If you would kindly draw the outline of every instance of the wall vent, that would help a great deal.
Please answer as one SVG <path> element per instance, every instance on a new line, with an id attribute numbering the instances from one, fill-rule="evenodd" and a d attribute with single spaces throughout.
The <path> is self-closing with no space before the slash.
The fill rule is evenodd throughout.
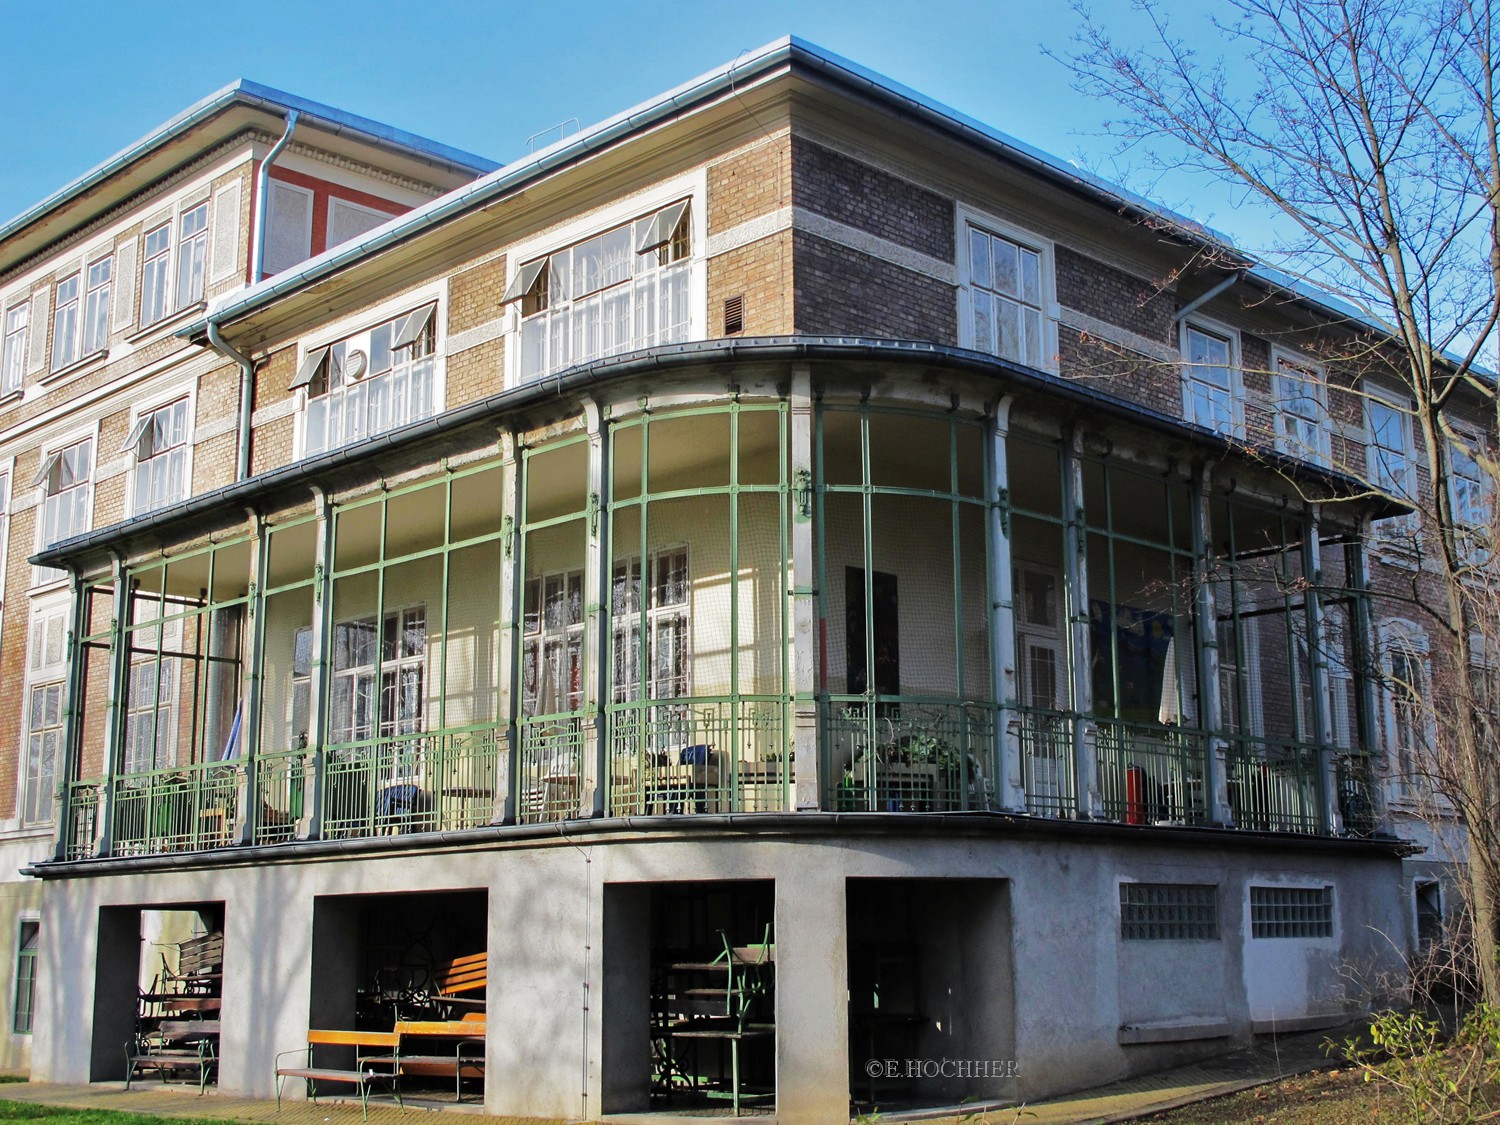
<path id="1" fill-rule="evenodd" d="M 724 300 L 724 335 L 730 335 L 741 332 L 744 327 L 743 307 L 744 303 L 743 295 L 737 295 Z"/>

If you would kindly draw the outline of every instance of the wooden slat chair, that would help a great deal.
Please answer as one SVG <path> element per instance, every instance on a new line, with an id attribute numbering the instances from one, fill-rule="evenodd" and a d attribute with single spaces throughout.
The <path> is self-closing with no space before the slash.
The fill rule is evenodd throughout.
<path id="1" fill-rule="evenodd" d="M 315 1103 L 317 1083 L 323 1082 L 353 1085 L 358 1089 L 363 1115 L 367 1120 L 369 1087 L 376 1082 L 388 1082 L 399 1107 L 401 1103 L 399 1084 L 400 1060 L 400 1035 L 395 1032 L 367 1032 L 309 1029 L 306 1046 L 276 1055 L 277 1110 L 280 1110 L 283 1083 L 288 1077 L 305 1079 L 309 1099 Z M 319 1046 L 354 1047 L 356 1054 L 354 1068 L 341 1068 L 317 1065 L 314 1058 L 314 1049 Z M 283 1066 L 281 1060 L 305 1053 L 306 1066 Z M 367 1053 L 366 1048 L 377 1049 L 380 1053 Z"/>
<path id="2" fill-rule="evenodd" d="M 222 931 L 199 936 L 179 944 L 176 969 L 171 968 L 164 954 L 162 960 L 162 971 L 155 992 L 216 992 L 222 976 L 224 937 Z"/>
<path id="3" fill-rule="evenodd" d="M 453 1075 L 455 1082 L 455 1103 L 462 1101 L 462 1082 L 465 1077 L 484 1079 L 485 1073 L 485 1047 L 486 1021 L 483 1012 L 468 1012 L 459 1020 L 429 1021 L 398 1021 L 394 1029 L 405 1045 L 399 1054 L 398 1067 L 402 1075 Z M 435 1052 L 435 1043 L 453 1044 L 452 1053 L 440 1054 Z"/>
<path id="4" fill-rule="evenodd" d="M 395 1030 L 404 1040 L 418 1040 L 415 1044 L 407 1042 L 398 1062 L 403 1074 L 452 1074 L 455 1079 L 455 1098 L 461 1101 L 462 1081 L 466 1077 L 483 1079 L 485 1071 L 486 1002 L 484 996 L 488 981 L 486 952 L 452 958 L 434 965 L 431 976 L 433 997 L 451 1018 L 444 1020 L 398 1021 Z M 452 1053 L 442 1054 L 434 1052 L 438 1042 L 445 1047 L 452 1043 Z"/>
<path id="5" fill-rule="evenodd" d="M 131 1082 L 138 1071 L 156 1070 L 165 1082 L 169 1072 L 196 1070 L 200 1095 L 205 1092 L 210 1073 L 216 1071 L 220 1022 L 215 1020 L 162 1020 L 153 1031 L 137 1035 L 124 1047 L 127 1061 L 126 1090 L 130 1089 Z"/>
<path id="6" fill-rule="evenodd" d="M 480 953 L 458 957 L 436 964 L 433 969 L 433 984 L 437 999 L 451 1006 L 468 1007 L 483 1010 L 485 1003 L 483 994 L 487 987 L 487 953 Z M 465 994 L 480 992 L 478 997 Z"/>

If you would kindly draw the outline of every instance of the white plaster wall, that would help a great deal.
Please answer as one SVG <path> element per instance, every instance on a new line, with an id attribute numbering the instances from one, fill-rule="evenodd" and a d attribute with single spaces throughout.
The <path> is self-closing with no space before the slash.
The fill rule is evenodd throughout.
<path id="1" fill-rule="evenodd" d="M 570 836 L 560 830 L 499 842 L 483 836 L 440 850 L 250 866 L 223 863 L 49 883 L 45 892 L 43 972 L 48 980 L 36 1049 L 39 1079 L 84 1082 L 94 1015 L 94 957 L 101 906 L 223 901 L 227 930 L 221 1090 L 268 1097 L 274 1052 L 297 1046 L 309 1024 L 313 903 L 317 895 L 479 889 L 490 896 L 489 1073 L 485 1106 L 489 1113 L 572 1118 L 596 1113 L 600 1095 L 601 1005 L 587 1000 L 601 995 L 603 884 L 694 879 L 770 879 L 777 883 L 779 1120 L 815 1122 L 847 1121 L 848 1033 L 843 953 L 847 940 L 843 886 L 847 878 L 981 878 L 1007 881 L 1013 922 L 1009 950 L 996 949 L 996 966 L 1013 959 L 1015 1011 L 1008 1044 L 1021 1069 L 1016 1095 L 1026 1098 L 1107 1081 L 1161 1063 L 1151 1047 L 1120 1047 L 1117 1034 L 1133 1000 L 1121 991 L 1117 904 L 1119 879 L 1161 875 L 1221 885 L 1225 903 L 1244 903 L 1249 883 L 1265 878 L 1266 852 L 1181 844 L 1089 840 L 1075 835 L 1016 836 L 987 831 L 898 831 L 884 819 L 863 829 L 765 835 L 712 832 Z M 1400 863 L 1394 857 L 1350 848 L 1280 851 L 1273 863 L 1289 876 L 1336 885 L 1343 944 L 1301 959 L 1290 978 L 1280 963 L 1247 960 L 1242 986 L 1230 970 L 1239 956 L 1232 925 L 1198 969 L 1218 972 L 1238 996 L 1301 995 L 1322 1006 L 1344 961 L 1390 962 L 1395 952 L 1375 931 L 1400 918 Z M 1164 957 L 1134 961 L 1141 987 L 1169 997 L 1183 988 L 1182 967 Z M 1232 994 L 1226 1008 L 1243 1037 L 1242 1000 Z M 806 822 L 829 828 L 828 819 L 813 813 Z"/>

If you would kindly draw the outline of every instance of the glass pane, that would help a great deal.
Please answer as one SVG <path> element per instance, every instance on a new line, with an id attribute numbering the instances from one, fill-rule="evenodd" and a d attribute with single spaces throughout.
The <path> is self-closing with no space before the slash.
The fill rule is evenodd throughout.
<path id="1" fill-rule="evenodd" d="M 1013 297 L 1020 296 L 1020 271 L 1018 259 L 1018 247 L 1007 240 L 996 237 L 992 241 L 992 251 L 994 266 L 994 288 L 997 292 Z"/>
<path id="2" fill-rule="evenodd" d="M 971 258 L 970 273 L 972 284 L 986 288 L 992 288 L 993 278 L 991 267 L 990 238 L 985 232 L 971 228 L 969 233 Z"/>

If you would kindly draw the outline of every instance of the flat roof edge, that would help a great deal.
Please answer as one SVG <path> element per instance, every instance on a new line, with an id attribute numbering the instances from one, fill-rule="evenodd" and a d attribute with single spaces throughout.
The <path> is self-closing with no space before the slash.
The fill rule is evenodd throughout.
<path id="1" fill-rule="evenodd" d="M 314 123 L 320 123 L 335 133 L 358 134 L 373 142 L 480 175 L 499 167 L 494 161 L 370 119 L 241 78 L 218 90 L 185 109 L 5 223 L 0 224 L 0 242 L 20 232 L 134 162 L 235 104 L 282 111 L 296 110 Z"/>

